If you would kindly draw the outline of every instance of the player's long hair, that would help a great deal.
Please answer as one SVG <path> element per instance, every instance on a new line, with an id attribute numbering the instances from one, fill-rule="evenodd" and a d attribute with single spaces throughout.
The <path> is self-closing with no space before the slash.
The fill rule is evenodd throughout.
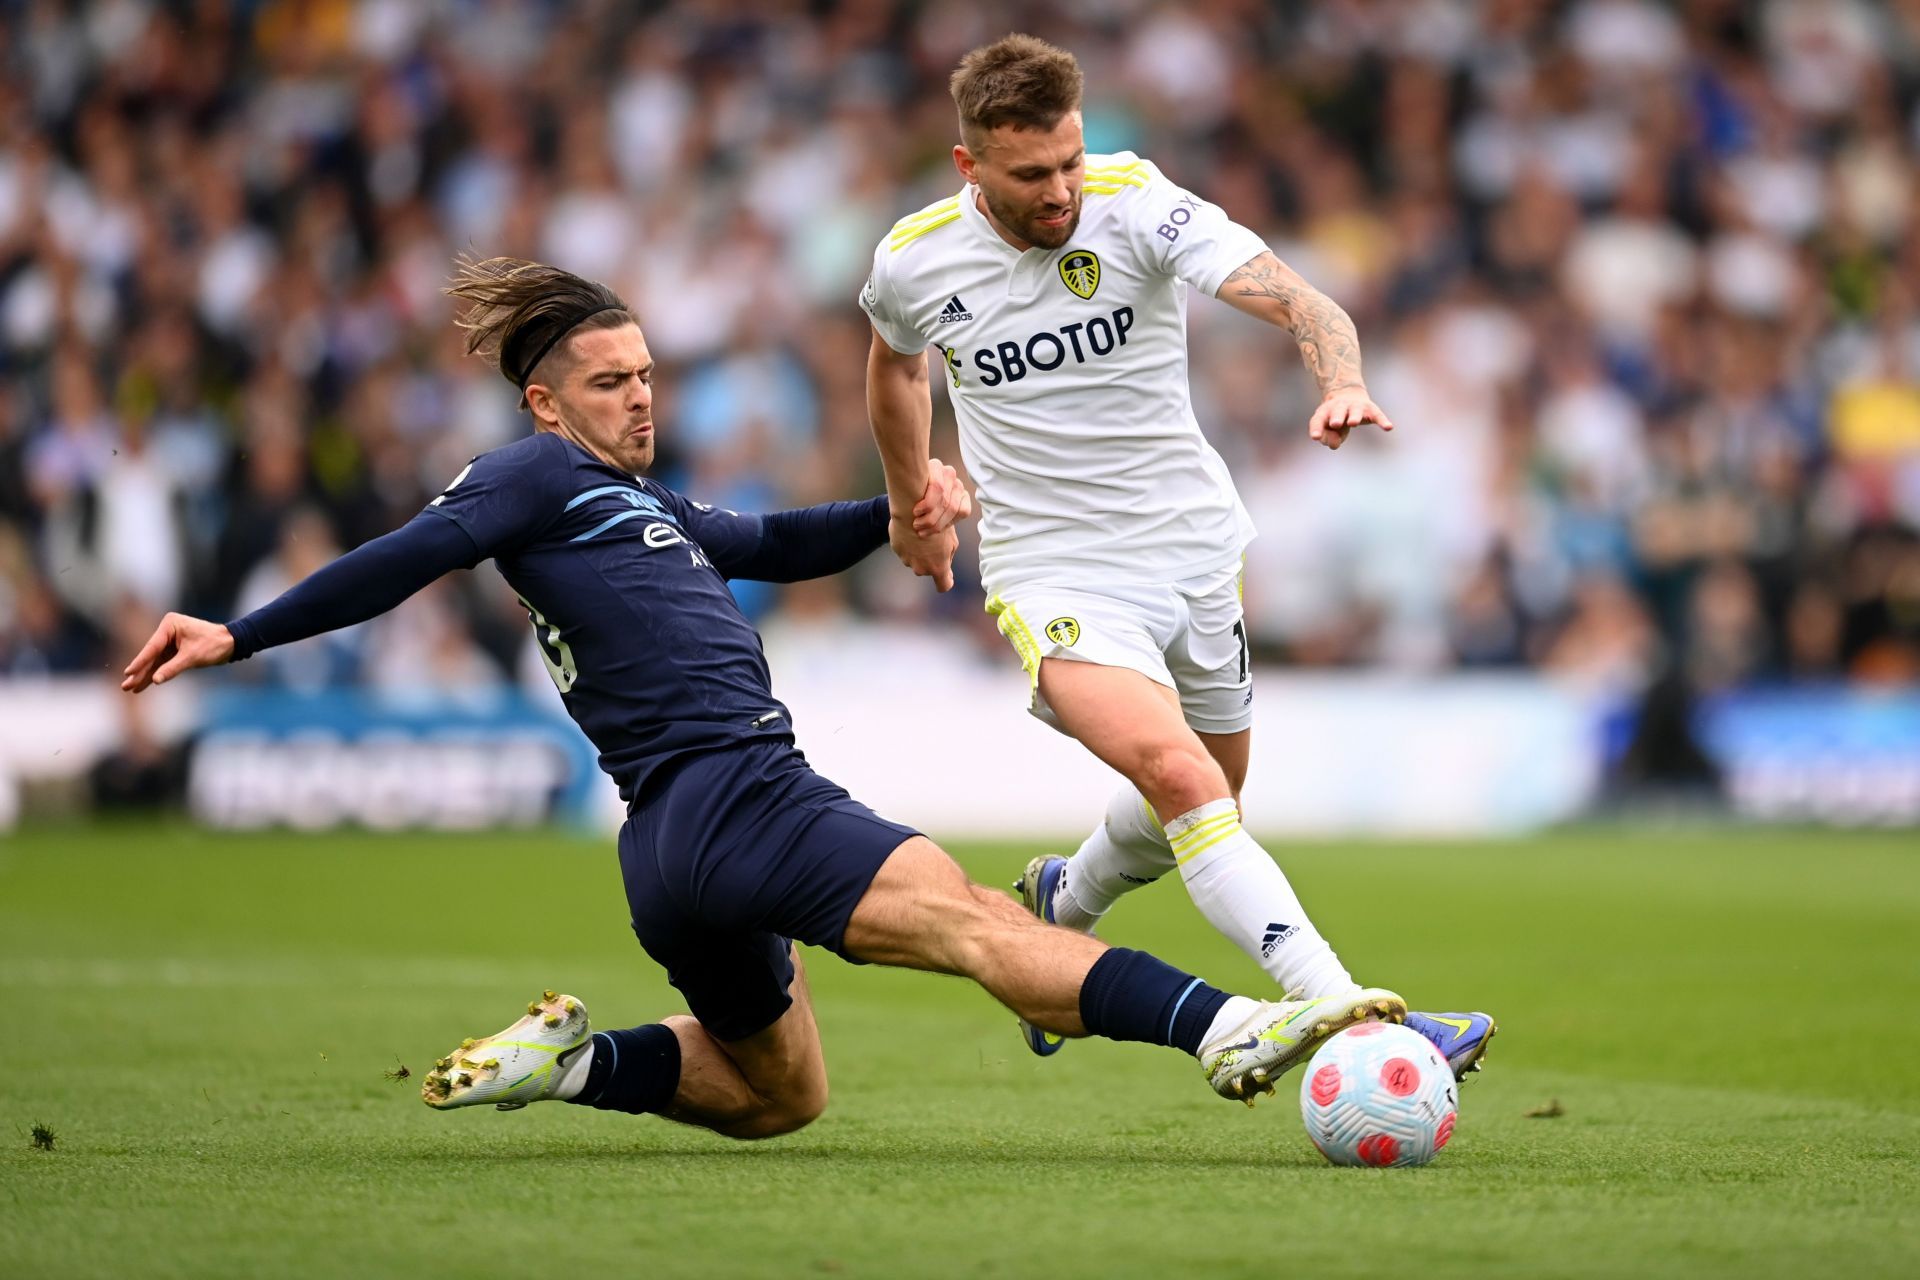
<path id="1" fill-rule="evenodd" d="M 465 351 L 478 356 L 521 389 L 568 330 L 614 329 L 638 320 L 612 288 L 545 264 L 509 257 L 476 258 L 464 253 L 455 260 L 455 272 L 444 292 L 469 304 L 455 321 L 465 332 Z"/>
<path id="2" fill-rule="evenodd" d="M 950 78 L 950 90 L 958 109 L 962 139 L 970 148 L 979 146 L 987 133 L 1002 125 L 1051 131 L 1065 115 L 1080 108 L 1084 78 L 1074 55 L 1035 37 L 1016 33 L 966 53 Z"/>

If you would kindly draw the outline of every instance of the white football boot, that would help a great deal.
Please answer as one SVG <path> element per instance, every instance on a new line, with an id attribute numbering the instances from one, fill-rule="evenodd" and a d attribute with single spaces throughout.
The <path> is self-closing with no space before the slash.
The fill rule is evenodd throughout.
<path id="1" fill-rule="evenodd" d="M 1259 1094 L 1272 1094 L 1279 1076 L 1304 1061 L 1332 1034 L 1366 1020 L 1404 1022 L 1408 1006 L 1399 995 L 1383 989 L 1363 988 L 1346 995 L 1303 1001 L 1262 1002 L 1254 1014 L 1213 1042 L 1203 1046 L 1198 1057 L 1210 1084 L 1219 1095 L 1253 1104 Z"/>
<path id="2" fill-rule="evenodd" d="M 429 1106 L 442 1110 L 491 1103 L 501 1110 L 513 1110 L 551 1097 L 577 1052 L 591 1052 L 591 1028 L 585 1007 L 577 998 L 546 990 L 540 1000 L 528 1004 L 526 1015 L 493 1036 L 464 1040 L 454 1053 L 438 1060 L 423 1082 L 422 1097 Z"/>

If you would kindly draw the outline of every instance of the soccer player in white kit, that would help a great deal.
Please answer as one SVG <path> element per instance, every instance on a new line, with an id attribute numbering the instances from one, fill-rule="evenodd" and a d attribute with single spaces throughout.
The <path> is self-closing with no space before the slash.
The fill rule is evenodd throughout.
<path id="1" fill-rule="evenodd" d="M 1041 918 L 1088 931 L 1122 894 L 1176 870 L 1203 915 L 1264 967 L 1302 1016 L 1271 1034 L 1297 1036 L 1293 1065 L 1334 1029 L 1367 1017 L 1408 1018 L 1462 1074 L 1476 1068 L 1495 1027 L 1486 1014 L 1409 1015 L 1397 994 L 1357 984 L 1310 920 L 1280 868 L 1242 827 L 1238 800 L 1249 758 L 1253 687 L 1240 597 L 1242 554 L 1254 531 L 1223 462 L 1202 435 L 1189 401 L 1185 323 L 1188 286 L 1291 333 L 1323 395 L 1308 432 L 1331 449 L 1364 423 L 1393 428 L 1361 380 L 1358 338 L 1347 314 L 1276 259 L 1259 237 L 1131 153 L 1087 156 L 1081 131 L 1081 73 L 1072 55 L 1029 36 L 1013 35 L 967 54 L 951 80 L 962 136 L 953 153 L 964 189 L 898 222 L 878 248 L 859 302 L 874 327 L 868 372 L 869 409 L 892 500 L 891 545 L 912 569 L 950 587 L 951 567 L 935 538 L 948 515 L 919 500 L 927 488 L 932 376 L 945 377 L 980 506 L 981 570 L 989 607 L 1029 675 L 1032 713 L 1081 742 L 1129 781 L 1074 856 L 1035 858 L 1017 888 Z M 1062 1043 L 1022 1024 L 1032 1051 L 1050 1055 Z"/>

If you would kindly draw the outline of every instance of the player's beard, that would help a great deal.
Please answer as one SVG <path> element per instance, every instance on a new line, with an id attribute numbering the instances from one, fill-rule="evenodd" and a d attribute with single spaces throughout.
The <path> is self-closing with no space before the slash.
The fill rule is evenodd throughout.
<path id="1" fill-rule="evenodd" d="M 1020 212 L 1005 204 L 992 192 L 983 186 L 981 190 L 989 211 L 1001 225 L 1027 244 L 1044 249 L 1057 249 L 1068 243 L 1077 229 L 1081 213 L 1080 199 L 1076 194 L 1070 217 L 1066 222 L 1056 227 L 1042 226 L 1037 219 L 1048 214 L 1046 210 Z"/>

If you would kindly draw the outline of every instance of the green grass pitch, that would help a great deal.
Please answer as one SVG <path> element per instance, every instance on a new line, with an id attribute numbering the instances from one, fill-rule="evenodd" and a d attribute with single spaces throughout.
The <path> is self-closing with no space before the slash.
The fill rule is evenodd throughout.
<path id="1" fill-rule="evenodd" d="M 627 931 L 612 842 L 568 835 L 241 837 L 129 826 L 27 830 L 0 841 L 0 974 L 6 1071 L 0 1090 L 0 1275 L 11 1277 L 512 1276 L 1360 1276 L 1864 1276 L 1920 1273 L 1920 847 L 1912 834 L 1582 831 L 1500 844 L 1277 845 L 1303 897 L 1361 977 L 1400 988 L 1420 1008 L 1489 1008 L 1504 1024 L 1485 1073 L 1466 1086 L 1458 1135 L 1436 1164 L 1420 1171 L 1326 1168 L 1299 1130 L 1296 1076 L 1254 1111 L 1214 1098 L 1192 1063 L 1167 1050 L 1083 1042 L 1044 1062 L 1021 1049 L 1011 1017 L 963 982 L 809 957 L 834 1089 L 826 1117 L 790 1138 L 744 1145 L 664 1122 L 548 1104 L 515 1114 L 430 1112 L 417 1099 L 420 1073 L 463 1035 L 494 1030 L 546 985 L 580 994 L 602 1026 L 648 1021 L 678 1007 Z M 1105 931 L 1224 984 L 1258 991 L 1258 974 L 1168 882 L 1123 902 Z M 988 883 L 1009 882 L 1031 849 L 964 848 L 968 867 Z"/>

